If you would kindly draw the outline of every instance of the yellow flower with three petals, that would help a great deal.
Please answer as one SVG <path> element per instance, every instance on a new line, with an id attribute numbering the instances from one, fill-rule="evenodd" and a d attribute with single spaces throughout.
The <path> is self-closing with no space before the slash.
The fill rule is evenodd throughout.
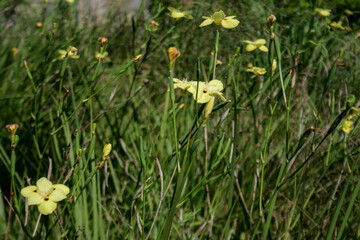
<path id="1" fill-rule="evenodd" d="M 222 25 L 224 28 L 229 29 L 235 28 L 240 22 L 238 20 L 234 19 L 237 16 L 228 16 L 226 17 L 225 13 L 221 10 L 217 12 L 216 12 L 212 15 L 209 17 L 205 17 L 203 16 L 204 19 L 207 19 L 201 23 L 200 26 L 201 27 L 207 26 L 213 23 L 214 23 L 217 25 Z"/>
<path id="2" fill-rule="evenodd" d="M 181 11 L 172 7 L 168 7 L 169 12 L 170 10 L 169 16 L 176 19 L 185 18 L 189 19 L 193 19 L 194 18 L 190 15 L 191 13 L 191 11 Z"/>
<path id="3" fill-rule="evenodd" d="M 58 54 L 59 54 L 58 60 L 64 60 L 65 58 L 72 59 L 77 59 L 80 57 L 77 54 L 77 49 L 73 47 L 69 47 L 68 50 L 69 51 L 63 50 L 58 50 Z"/>
<path id="4" fill-rule="evenodd" d="M 329 9 L 327 9 L 315 8 L 314 12 L 317 13 L 322 16 L 326 17 L 330 15 L 331 10 Z"/>
<path id="5" fill-rule="evenodd" d="M 50 214 L 55 211 L 58 202 L 65 199 L 67 194 L 70 192 L 70 189 L 66 186 L 62 184 L 54 184 L 46 178 L 42 177 L 37 181 L 36 186 L 32 185 L 24 188 L 21 191 L 21 195 L 28 198 L 28 205 L 37 205 L 40 213 L 46 215 Z"/>
<path id="6" fill-rule="evenodd" d="M 208 103 L 205 107 L 205 119 L 209 116 L 212 111 L 214 105 L 215 99 L 215 95 L 219 96 L 223 101 L 226 101 L 221 91 L 223 90 L 223 85 L 221 81 L 214 79 L 207 83 L 206 82 L 188 81 L 184 80 L 184 81 L 183 81 L 176 78 L 173 79 L 174 83 L 174 89 L 179 88 L 185 90 L 186 90 L 192 94 L 194 99 L 198 103 Z"/>
<path id="7" fill-rule="evenodd" d="M 264 75 L 266 73 L 266 69 L 265 68 L 261 68 L 253 66 L 250 62 L 248 65 L 248 69 L 247 67 L 246 72 L 251 72 L 255 74 L 256 75 Z"/>
<path id="8" fill-rule="evenodd" d="M 342 22 L 340 21 L 338 22 L 334 22 L 330 23 L 330 25 L 331 27 L 343 30 L 344 30 L 346 29 L 342 26 Z"/>
<path id="9" fill-rule="evenodd" d="M 265 46 L 266 42 L 266 40 L 264 39 L 259 39 L 255 41 L 244 40 L 246 41 L 243 41 L 247 44 L 246 48 L 246 52 L 247 50 L 248 52 L 256 50 L 257 48 L 261 51 L 266 52 L 268 52 L 268 48 Z"/>

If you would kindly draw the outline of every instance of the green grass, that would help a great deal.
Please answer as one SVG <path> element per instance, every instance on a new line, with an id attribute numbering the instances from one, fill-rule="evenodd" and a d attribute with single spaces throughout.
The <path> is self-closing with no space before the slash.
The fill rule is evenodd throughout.
<path id="1" fill-rule="evenodd" d="M 186 2 L 181 5 L 176 1 L 143 1 L 136 14 L 129 14 L 117 2 L 111 2 L 100 20 L 89 14 L 82 14 L 77 8 L 78 0 L 71 4 L 65 1 L 36 2 L 1 0 L 0 5 L 0 99 L 2 127 L 0 131 L 0 239 L 30 239 L 36 229 L 35 239 L 214 239 L 355 239 L 360 237 L 359 211 L 359 120 L 355 119 L 349 135 L 342 131 L 343 121 L 351 115 L 350 107 L 359 107 L 360 72 L 359 15 L 356 4 L 350 5 L 353 15 L 346 15 L 344 5 L 319 0 L 313 6 L 312 1 L 246 1 Z M 40 217 L 36 206 L 27 207 L 20 191 L 29 181 L 33 186 L 39 178 L 47 176 L 54 183 L 63 183 L 71 189 L 68 197 L 59 203 L 55 213 Z M 216 96 L 212 114 L 205 120 L 206 104 L 197 104 L 190 92 L 174 88 L 173 78 L 210 82 L 214 77 L 223 83 L 225 102 Z M 201 28 L 202 16 L 208 16 L 222 9 L 228 17 L 235 14 L 240 23 L 234 30 L 211 25 Z M 269 52 L 246 52 L 245 40 L 253 40 L 264 38 Z M 193 19 L 172 19 L 167 6 L 192 11 Z M 70 46 L 77 47 L 79 58 L 59 60 L 58 50 L 67 50 Z M 176 47 L 182 54 L 170 65 L 167 53 L 168 47 Z M 246 71 L 249 63 L 266 69 L 266 75 L 257 75 Z M 314 8 L 329 8 L 333 11 L 328 18 L 314 13 Z M 102 161 L 103 146 L 112 143 L 112 150 L 107 161 Z M 4 125 L 20 125 L 13 139 Z M 267 18 L 271 13 L 277 17 L 273 30 L 267 26 Z M 108 52 L 110 60 L 98 61 L 95 52 Z M 346 30 L 335 29 L 328 24 L 341 21 Z M 98 37 L 107 37 L 109 41 L 101 48 Z M 151 26 L 152 19 L 160 24 L 155 30 Z M 274 59 L 278 62 L 272 74 L 272 64 Z M 213 66 L 219 59 L 223 65 Z M 44 25 L 37 29 L 36 22 Z"/>

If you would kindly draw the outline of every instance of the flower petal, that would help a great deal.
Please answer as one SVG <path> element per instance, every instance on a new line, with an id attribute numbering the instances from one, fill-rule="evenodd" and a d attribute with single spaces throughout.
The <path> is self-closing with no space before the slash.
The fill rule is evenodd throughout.
<path id="1" fill-rule="evenodd" d="M 208 117 L 211 113 L 213 109 L 214 105 L 215 97 L 212 97 L 208 103 L 207 103 L 205 107 L 204 114 L 205 119 L 208 118 Z"/>
<path id="2" fill-rule="evenodd" d="M 221 23 L 222 26 L 227 29 L 231 29 L 236 27 L 240 22 L 238 20 L 234 19 L 225 18 Z"/>
<path id="3" fill-rule="evenodd" d="M 57 207 L 57 203 L 50 200 L 45 201 L 45 200 L 40 204 L 39 203 L 38 208 L 39 212 L 45 215 L 51 214 L 56 208 Z"/>
<path id="4" fill-rule="evenodd" d="M 66 198 L 66 195 L 63 190 L 59 189 L 55 189 L 51 194 L 49 197 L 50 199 L 50 201 L 57 202 L 58 202 Z"/>
<path id="5" fill-rule="evenodd" d="M 49 193 L 52 188 L 52 182 L 47 179 L 48 178 L 43 177 L 39 179 L 36 184 L 38 188 L 39 191 L 44 193 L 46 195 Z"/>
<path id="6" fill-rule="evenodd" d="M 212 24 L 214 20 L 210 18 L 208 19 L 207 19 L 200 24 L 200 27 L 208 26 L 208 25 Z"/>
<path id="7" fill-rule="evenodd" d="M 254 51 L 257 47 L 256 46 L 252 44 L 248 44 L 246 47 L 246 51 L 251 52 L 249 51 Z"/>
<path id="8" fill-rule="evenodd" d="M 55 184 L 52 186 L 55 190 L 59 190 L 58 189 L 63 191 L 65 195 L 69 193 L 70 191 L 70 190 L 66 185 L 60 184 Z"/>
<path id="9" fill-rule="evenodd" d="M 210 101 L 212 97 L 214 96 L 210 94 L 210 92 L 203 88 L 199 88 L 198 90 L 198 94 L 197 98 L 198 96 L 197 102 L 200 103 L 206 103 Z M 194 100 L 196 100 L 196 93 L 194 93 L 193 96 Z"/>
<path id="10" fill-rule="evenodd" d="M 223 85 L 221 81 L 219 80 L 213 79 L 215 80 L 211 80 L 208 84 L 209 88 L 210 88 L 211 92 L 220 91 L 224 90 L 223 89 Z"/>
<path id="11" fill-rule="evenodd" d="M 259 49 L 260 50 L 264 52 L 268 52 L 268 48 L 267 47 L 263 45 L 264 46 L 260 46 Z"/>
<path id="12" fill-rule="evenodd" d="M 34 191 L 38 189 L 36 186 L 32 185 L 27 187 L 26 187 L 21 190 L 21 195 L 25 197 L 31 197 L 32 195 L 33 193 L 34 195 Z"/>
<path id="13" fill-rule="evenodd" d="M 28 198 L 28 203 L 29 207 L 31 205 L 37 205 L 42 203 L 43 202 L 43 198 L 40 194 L 36 193 L 34 193 L 29 197 Z"/>
<path id="14" fill-rule="evenodd" d="M 256 43 L 252 42 L 254 41 L 244 40 L 244 43 L 249 44 L 255 45 L 254 44 Z"/>
<path id="15" fill-rule="evenodd" d="M 266 40 L 264 39 L 259 39 L 255 41 L 254 44 L 259 46 L 262 45 L 266 44 Z"/>

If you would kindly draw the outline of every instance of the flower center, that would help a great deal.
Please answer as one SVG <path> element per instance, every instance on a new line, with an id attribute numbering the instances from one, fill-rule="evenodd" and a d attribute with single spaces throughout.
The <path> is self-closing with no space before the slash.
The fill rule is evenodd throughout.
<path id="1" fill-rule="evenodd" d="M 47 197 L 43 199 L 46 201 L 48 201 L 50 199 Z"/>
<path id="2" fill-rule="evenodd" d="M 203 90 L 203 92 L 205 95 L 208 91 L 207 90 Z"/>

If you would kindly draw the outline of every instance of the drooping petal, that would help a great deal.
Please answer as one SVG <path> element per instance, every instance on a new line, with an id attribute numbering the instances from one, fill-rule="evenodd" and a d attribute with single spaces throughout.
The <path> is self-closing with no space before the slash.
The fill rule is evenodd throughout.
<path id="1" fill-rule="evenodd" d="M 221 81 L 214 79 L 215 80 L 211 80 L 208 84 L 209 87 L 211 92 L 220 91 L 224 90 L 223 89 L 223 85 Z"/>
<path id="2" fill-rule="evenodd" d="M 240 22 L 238 20 L 229 18 L 225 18 L 221 23 L 222 26 L 227 29 L 231 29 L 236 27 Z"/>
<path id="3" fill-rule="evenodd" d="M 37 205 L 42 203 L 43 202 L 43 198 L 40 194 L 36 193 L 34 193 L 29 197 L 28 198 L 28 203 L 29 207 L 31 205 Z"/>
<path id="4" fill-rule="evenodd" d="M 38 205 L 38 208 L 39 212 L 45 215 L 51 214 L 56 208 L 57 207 L 57 203 L 52 201 L 49 198 L 48 200 L 44 200 L 41 204 Z"/>
<path id="5" fill-rule="evenodd" d="M 52 182 L 47 179 L 48 178 L 43 177 L 39 179 L 36 184 L 38 188 L 39 191 L 46 195 L 52 190 Z"/>
<path id="6" fill-rule="evenodd" d="M 250 52 L 253 51 L 257 48 L 256 46 L 252 44 L 248 44 L 246 47 L 246 51 Z"/>
<path id="7" fill-rule="evenodd" d="M 259 39 L 255 41 L 254 44 L 260 46 L 266 44 L 266 40 L 264 39 Z"/>
<path id="8" fill-rule="evenodd" d="M 200 24 L 200 27 L 208 26 L 208 25 L 212 24 L 214 20 L 210 18 L 207 19 Z"/>
<path id="9" fill-rule="evenodd" d="M 268 52 L 268 48 L 267 47 L 263 45 L 264 46 L 260 46 L 259 49 L 260 50 L 264 52 Z"/>
<path id="10" fill-rule="evenodd" d="M 211 113 L 213 109 L 215 100 L 215 97 L 212 97 L 208 103 L 207 103 L 205 107 L 204 114 L 205 119 L 208 118 L 208 117 Z"/>
<path id="11" fill-rule="evenodd" d="M 237 16 L 226 16 L 225 19 L 232 19 L 236 17 Z"/>
<path id="12" fill-rule="evenodd" d="M 51 194 L 49 197 L 50 199 L 50 201 L 58 202 L 66 198 L 66 195 L 63 190 L 59 189 L 55 189 Z"/>
<path id="13" fill-rule="evenodd" d="M 27 187 L 26 187 L 21 190 L 21 195 L 25 197 L 29 197 L 33 195 L 31 194 L 34 194 L 34 190 L 35 192 L 38 188 L 36 186 L 32 185 Z"/>

